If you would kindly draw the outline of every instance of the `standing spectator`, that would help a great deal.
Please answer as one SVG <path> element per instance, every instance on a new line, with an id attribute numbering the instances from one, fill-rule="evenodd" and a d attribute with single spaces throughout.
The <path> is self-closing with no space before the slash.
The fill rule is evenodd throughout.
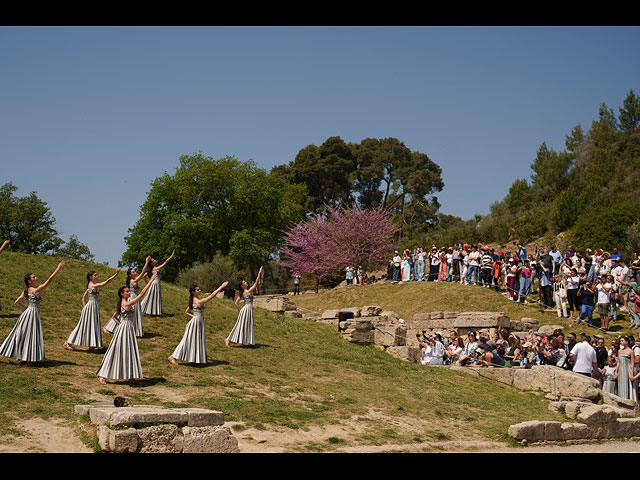
<path id="1" fill-rule="evenodd" d="M 573 314 L 575 313 L 576 318 L 578 318 L 581 307 L 578 302 L 577 295 L 580 283 L 580 279 L 575 268 L 571 268 L 569 276 L 565 280 L 569 317 L 568 315 L 569 320 L 573 318 Z"/>
<path id="2" fill-rule="evenodd" d="M 613 324 L 617 323 L 617 317 L 618 303 L 620 296 L 618 285 L 615 281 L 613 275 L 608 275 L 607 280 L 611 286 L 609 298 L 610 300 L 609 304 L 608 317 L 613 319 Z"/>
<path id="3" fill-rule="evenodd" d="M 491 278 L 493 259 L 489 252 L 489 248 L 485 246 L 484 252 L 481 258 L 481 271 L 480 275 L 481 281 L 481 285 L 487 288 L 490 288 L 491 282 Z"/>
<path id="4" fill-rule="evenodd" d="M 473 283 L 475 286 L 478 282 L 478 275 L 480 263 L 481 255 L 478 251 L 476 245 L 471 245 L 471 251 L 469 255 L 469 262 L 467 282 L 469 284 L 471 283 L 471 279 L 473 276 Z"/>
<path id="5" fill-rule="evenodd" d="M 459 281 L 461 277 L 461 251 L 459 243 L 455 243 L 453 248 L 452 255 L 452 268 L 453 270 L 452 281 Z"/>
<path id="6" fill-rule="evenodd" d="M 301 276 L 297 273 L 293 274 L 294 286 L 293 294 L 295 295 L 299 295 L 300 293 L 300 284 Z"/>
<path id="7" fill-rule="evenodd" d="M 362 267 L 360 266 L 358 266 L 356 271 L 355 282 L 357 284 L 362 284 L 363 276 Z"/>
<path id="8" fill-rule="evenodd" d="M 460 277 L 460 284 L 469 284 L 468 278 L 469 268 L 469 257 L 470 249 L 469 245 L 465 244 L 461 252 L 461 267 L 462 269 Z"/>
<path id="9" fill-rule="evenodd" d="M 568 334 L 568 339 L 566 345 L 566 350 L 568 354 L 570 354 L 571 350 L 577 345 L 576 335 L 573 331 Z M 569 356 L 567 362 L 567 368 L 572 370 L 573 368 L 573 360 L 570 355 Z"/>
<path id="10" fill-rule="evenodd" d="M 402 282 L 407 282 L 411 280 L 411 264 L 408 250 L 403 251 L 401 278 Z"/>
<path id="11" fill-rule="evenodd" d="M 598 306 L 598 310 L 601 326 L 604 330 L 608 330 L 609 326 L 609 309 L 611 285 L 608 281 L 608 277 L 604 277 L 604 279 L 598 278 L 596 282 L 595 290 L 596 294 L 596 299 Z"/>
<path id="12" fill-rule="evenodd" d="M 559 275 L 555 275 L 554 280 L 553 286 L 554 298 L 558 317 L 567 317 L 567 307 L 566 309 L 567 301 L 567 292 L 565 280 L 561 280 Z"/>
<path id="13" fill-rule="evenodd" d="M 417 280 L 420 281 L 425 281 L 425 260 L 426 254 L 422 247 L 418 249 L 416 266 Z"/>
<path id="14" fill-rule="evenodd" d="M 593 251 L 589 248 L 587 248 L 584 258 L 584 264 L 587 275 L 587 280 L 593 284 L 594 280 L 595 272 L 595 266 L 594 262 L 595 256 L 593 255 Z"/>
<path id="15" fill-rule="evenodd" d="M 610 257 L 612 261 L 614 260 L 618 261 L 622 260 L 622 256 L 621 253 L 618 252 L 618 248 L 614 246 L 613 251 L 613 252 Z"/>
<path id="16" fill-rule="evenodd" d="M 605 345 L 605 341 L 603 337 L 597 334 L 596 342 L 596 346 L 595 348 L 598 367 L 600 370 L 604 369 L 607 363 L 607 360 L 609 357 L 608 351 Z"/>
<path id="17" fill-rule="evenodd" d="M 514 295 L 514 290 L 516 278 L 518 271 L 518 266 L 515 261 L 513 257 L 510 258 L 506 267 L 506 281 L 508 296 L 509 300 L 514 300 L 515 296 Z"/>
<path id="18" fill-rule="evenodd" d="M 592 286 L 591 282 L 587 281 L 585 284 L 580 286 L 578 290 L 578 294 L 581 300 L 581 311 L 579 315 L 577 323 L 580 324 L 582 320 L 584 320 L 585 315 L 588 315 L 588 326 L 592 328 L 592 319 L 594 307 L 594 300 L 595 292 Z"/>
<path id="19" fill-rule="evenodd" d="M 401 272 L 401 262 L 402 260 L 400 256 L 398 251 L 396 249 L 393 259 L 392 258 L 393 264 L 393 276 L 392 280 L 395 281 L 399 281 L 401 280 L 400 276 Z"/>
<path id="20" fill-rule="evenodd" d="M 541 293 L 543 306 L 548 309 L 553 308 L 552 291 L 552 281 L 551 283 L 553 268 L 553 259 L 546 251 L 546 247 L 541 247 L 539 254 L 539 262 L 538 264 L 540 268 L 539 281 L 539 286 Z"/>
<path id="21" fill-rule="evenodd" d="M 573 371 L 588 376 L 597 376 L 599 371 L 598 369 L 596 353 L 594 348 L 590 345 L 591 339 L 588 335 L 585 335 L 580 343 L 576 344 L 570 352 L 570 358 L 573 363 Z"/>
<path id="22" fill-rule="evenodd" d="M 527 256 L 527 252 L 526 248 L 522 245 L 522 243 L 518 241 L 517 243 L 518 247 L 517 250 L 517 255 L 519 259 L 523 261 L 524 260 L 528 258 Z"/>
<path id="23" fill-rule="evenodd" d="M 556 245 L 552 245 L 551 250 L 549 253 L 552 259 L 553 264 L 552 262 L 553 275 L 557 275 L 559 272 L 560 266 L 563 260 L 562 254 L 561 252 L 557 250 Z"/>
<path id="24" fill-rule="evenodd" d="M 519 292 L 518 302 L 527 303 L 527 298 L 529 295 L 531 290 L 532 274 L 532 269 L 530 265 L 530 261 L 528 259 L 524 259 L 518 269 L 519 277 Z"/>
<path id="25" fill-rule="evenodd" d="M 603 381 L 602 388 L 603 392 L 607 392 L 618 396 L 617 383 L 617 362 L 616 358 L 612 356 L 608 356 L 606 365 L 602 368 L 600 370 Z"/>
<path id="26" fill-rule="evenodd" d="M 624 288 L 622 293 L 625 306 L 630 318 L 632 328 L 640 327 L 640 314 L 636 310 L 636 305 L 635 298 L 638 293 L 638 286 L 635 274 L 632 274 L 628 283 L 622 279 L 621 284 Z"/>
<path id="27" fill-rule="evenodd" d="M 634 252 L 633 257 L 633 259 L 629 267 L 630 269 L 630 274 L 635 276 L 637 278 L 635 279 L 640 278 L 640 277 L 637 276 L 640 274 L 640 258 L 638 254 L 638 252 Z"/>
<path id="28" fill-rule="evenodd" d="M 346 285 L 352 285 L 354 276 L 353 270 L 351 266 L 347 266 L 346 269 L 345 277 L 346 281 Z"/>
<path id="29" fill-rule="evenodd" d="M 439 269 L 440 259 L 438 255 L 437 248 L 433 246 L 428 256 L 430 269 L 429 274 L 428 281 L 438 281 L 438 273 Z"/>

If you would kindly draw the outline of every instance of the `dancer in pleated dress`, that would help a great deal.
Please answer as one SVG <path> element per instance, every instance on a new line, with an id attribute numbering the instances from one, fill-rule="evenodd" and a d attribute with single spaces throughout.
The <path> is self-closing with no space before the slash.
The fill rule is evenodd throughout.
<path id="1" fill-rule="evenodd" d="M 47 288 L 63 266 L 65 262 L 61 261 L 55 270 L 42 285 L 37 286 L 37 277 L 31 273 L 24 276 L 25 288 L 14 303 L 24 310 L 12 330 L 0 347 L 0 355 L 16 359 L 29 364 L 45 360 L 44 346 L 40 314 L 41 293 Z M 22 302 L 25 298 L 28 302 L 25 308 Z"/>
<path id="2" fill-rule="evenodd" d="M 87 273 L 87 286 L 82 298 L 83 307 L 81 313 L 79 322 L 69 336 L 64 344 L 64 348 L 68 350 L 74 350 L 72 345 L 83 346 L 89 347 L 90 352 L 103 347 L 102 340 L 100 322 L 99 291 L 98 289 L 108 284 L 114 280 L 120 271 L 118 268 L 115 273 L 104 282 L 97 283 L 98 275 L 94 270 Z"/>
<path id="3" fill-rule="evenodd" d="M 0 254 L 4 249 L 10 242 L 9 240 L 5 240 L 1 246 L 0 247 Z M 2 311 L 2 306 L 0 302 L 0 311 Z"/>
<path id="4" fill-rule="evenodd" d="M 157 260 L 152 257 L 150 261 L 152 266 L 153 272 L 157 273 L 156 279 L 150 290 L 148 295 L 141 304 L 142 312 L 149 315 L 156 316 L 162 315 L 161 285 L 160 280 L 160 270 L 165 267 L 168 262 L 173 258 L 175 252 L 174 250 L 168 259 L 162 264 L 157 266 Z"/>
<path id="5" fill-rule="evenodd" d="M 178 365 L 177 360 L 181 360 L 189 363 L 206 364 L 207 360 L 206 353 L 206 339 L 204 327 L 204 319 L 203 315 L 204 305 L 211 300 L 223 290 L 229 283 L 225 281 L 220 287 L 204 299 L 200 299 L 201 291 L 199 287 L 195 285 L 189 288 L 190 294 L 189 305 L 185 313 L 193 318 L 186 325 L 184 334 L 182 340 L 168 359 L 173 365 Z"/>
<path id="6" fill-rule="evenodd" d="M 236 307 L 239 311 L 238 317 L 235 325 L 229 335 L 225 340 L 226 346 L 230 346 L 231 342 L 239 344 L 253 346 L 255 343 L 255 339 L 253 313 L 253 293 L 260 281 L 263 271 L 262 266 L 254 283 L 249 289 L 248 284 L 245 280 L 240 282 L 239 287 L 240 293 L 236 299 L 235 303 Z M 239 306 L 240 299 L 246 304 L 241 308 Z"/>
<path id="7" fill-rule="evenodd" d="M 627 399 L 637 401 L 637 394 L 632 382 L 636 377 L 633 373 L 633 366 L 635 362 L 635 354 L 629 345 L 629 341 L 628 337 L 623 336 L 619 338 L 620 344 L 620 348 L 618 352 L 618 362 L 616 371 L 617 381 L 617 396 Z"/>
<path id="8" fill-rule="evenodd" d="M 113 337 L 104 356 L 100 367 L 96 373 L 101 384 L 106 384 L 106 379 L 121 380 L 128 380 L 133 383 L 137 383 L 137 379 L 143 378 L 137 341 L 135 333 L 135 309 L 139 307 L 137 303 L 142 300 L 157 276 L 155 271 L 148 282 L 137 297 L 131 298 L 130 288 L 125 285 L 118 289 L 118 301 L 113 316 L 118 324 L 114 331 Z"/>
<path id="9" fill-rule="evenodd" d="M 135 268 L 131 268 L 127 270 L 127 277 L 126 284 L 130 289 L 131 299 L 135 298 L 139 292 L 139 282 L 147 273 L 147 268 L 150 261 L 151 257 L 147 256 L 145 264 L 140 274 L 136 273 Z M 144 332 L 142 323 L 143 317 L 141 308 L 135 308 L 135 325 L 136 337 L 141 338 L 144 336 Z M 113 333 L 117 325 L 116 321 L 112 316 L 102 329 L 104 333 L 111 334 Z"/>

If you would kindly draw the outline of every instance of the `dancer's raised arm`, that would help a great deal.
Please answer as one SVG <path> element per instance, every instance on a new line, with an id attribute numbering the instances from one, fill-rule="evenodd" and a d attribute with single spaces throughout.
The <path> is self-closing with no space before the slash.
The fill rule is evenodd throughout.
<path id="1" fill-rule="evenodd" d="M 41 292 L 48 287 L 51 282 L 56 276 L 59 272 L 62 267 L 65 263 L 64 259 L 63 261 L 60 261 L 58 265 L 54 271 L 50 276 L 44 283 L 39 286 L 35 288 L 35 293 L 39 294 Z"/>
<path id="2" fill-rule="evenodd" d="M 0 247 L 0 252 L 2 252 L 6 246 L 10 243 L 10 240 L 5 240 Z"/>
<path id="3" fill-rule="evenodd" d="M 229 282 L 225 281 L 224 283 L 220 285 L 220 287 L 213 292 L 207 297 L 201 300 L 198 300 L 198 303 L 200 306 L 208 302 L 214 298 L 217 295 L 227 286 Z"/>
<path id="4" fill-rule="evenodd" d="M 92 288 L 99 288 L 105 286 L 114 280 L 121 270 L 121 268 L 118 268 L 115 273 L 114 275 L 113 275 L 103 282 L 99 283 L 94 283 Z"/>
<path id="5" fill-rule="evenodd" d="M 247 293 L 251 293 L 256 289 L 259 282 L 263 273 L 263 266 L 261 266 L 256 279 L 254 283 L 247 291 Z"/>
<path id="6" fill-rule="evenodd" d="M 175 253 L 175 249 L 170 256 L 166 259 L 164 263 L 163 263 L 159 266 L 155 267 L 156 270 L 159 270 L 165 267 L 168 262 L 172 259 Z"/>
<path id="7" fill-rule="evenodd" d="M 138 276 L 133 280 L 135 283 L 139 282 L 140 279 L 144 277 L 147 272 L 146 271 L 148 267 L 149 263 L 151 259 L 151 256 L 147 256 L 146 259 L 145 264 L 142 270 Z"/>

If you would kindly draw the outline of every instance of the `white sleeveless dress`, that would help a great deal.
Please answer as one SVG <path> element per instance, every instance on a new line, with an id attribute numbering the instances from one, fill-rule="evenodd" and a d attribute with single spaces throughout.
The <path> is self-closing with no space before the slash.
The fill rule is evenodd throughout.
<path id="1" fill-rule="evenodd" d="M 94 347 L 98 348 L 103 346 L 102 341 L 100 322 L 99 293 L 98 290 L 87 289 L 87 294 L 88 300 L 82 309 L 79 322 L 69 336 L 66 343 L 81 346 Z"/>
<path id="2" fill-rule="evenodd" d="M 173 352 L 172 357 L 175 359 L 191 363 L 195 363 L 206 364 L 207 360 L 206 351 L 206 343 L 203 312 L 204 307 L 199 307 L 194 303 L 192 306 L 193 316 L 187 324 L 185 330 L 182 340 Z"/>
<path id="3" fill-rule="evenodd" d="M 40 306 L 41 298 L 34 294 L 30 293 L 27 296 L 28 305 L 21 315 L 11 331 L 0 347 L 0 355 L 3 356 L 27 362 L 45 361 L 44 347 L 40 315 Z"/>

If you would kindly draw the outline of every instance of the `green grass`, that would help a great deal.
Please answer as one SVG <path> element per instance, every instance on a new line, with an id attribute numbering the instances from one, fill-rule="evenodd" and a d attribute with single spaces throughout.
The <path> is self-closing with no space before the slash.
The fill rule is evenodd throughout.
<path id="1" fill-rule="evenodd" d="M 0 356 L 0 436 L 17 434 L 15 421 L 32 417 L 63 419 L 75 429 L 80 423 L 73 406 L 112 399 L 116 395 L 124 396 L 130 403 L 208 408 L 223 411 L 227 421 L 241 422 L 238 432 L 251 428 L 267 430 L 280 428 L 307 429 L 313 426 L 339 425 L 355 418 L 368 427 L 364 433 L 332 437 L 307 448 L 325 451 L 350 445 L 416 443 L 417 439 L 442 443 L 452 437 L 504 441 L 509 424 L 534 419 L 558 420 L 563 418 L 547 409 L 547 403 L 538 395 L 511 389 L 486 379 L 446 369 L 431 369 L 397 359 L 373 347 L 363 347 L 345 341 L 334 326 L 281 316 L 255 308 L 256 348 L 225 347 L 224 340 L 236 321 L 237 312 L 231 300 L 217 298 L 205 306 L 208 364 L 202 368 L 184 364 L 173 368 L 166 359 L 181 339 L 188 317 L 184 314 L 189 292 L 163 281 L 163 317 L 144 317 L 145 337 L 138 340 L 144 378 L 139 386 L 113 381 L 101 386 L 95 376 L 105 349 L 98 353 L 65 350 L 62 344 L 79 319 L 86 272 L 94 268 L 103 280 L 113 273 L 111 268 L 70 260 L 43 295 L 41 310 L 47 360 L 33 368 Z M 560 323 L 558 318 L 549 314 L 538 316 L 535 307 L 513 305 L 498 294 L 489 295 L 485 289 L 443 284 L 406 284 L 338 289 L 324 294 L 299 296 L 294 299 L 302 306 L 316 311 L 347 306 L 380 305 L 409 319 L 415 312 L 440 310 L 504 310 L 510 317 L 533 316 L 547 323 Z M 11 331 L 20 311 L 12 303 L 21 292 L 24 273 L 34 272 L 42 283 L 56 267 L 59 258 L 4 252 L 0 256 L 0 342 Z M 101 320 L 104 325 L 115 307 L 117 288 L 124 283 L 124 271 L 114 282 L 100 290 Z M 428 423 L 429 428 L 419 432 L 398 428 L 395 421 L 411 417 Z M 102 335 L 106 347 L 112 336 Z"/>

